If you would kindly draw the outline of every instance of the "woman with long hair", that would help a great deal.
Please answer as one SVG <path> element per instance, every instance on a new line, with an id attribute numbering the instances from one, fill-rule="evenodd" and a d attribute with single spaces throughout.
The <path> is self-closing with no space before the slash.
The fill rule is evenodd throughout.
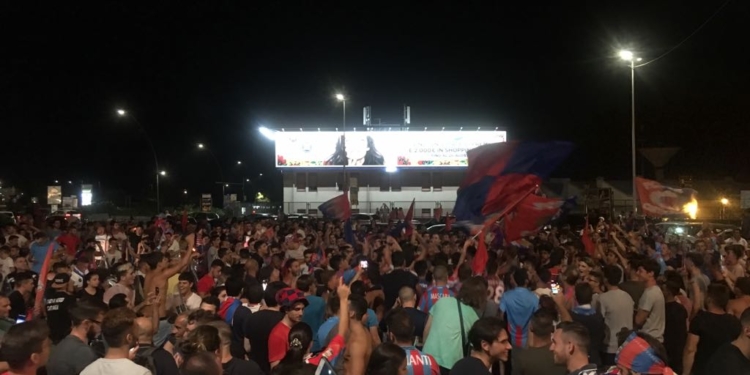
<path id="1" fill-rule="evenodd" d="M 327 165 L 349 165 L 353 166 L 370 165 L 384 165 L 384 157 L 379 153 L 375 147 L 373 138 L 370 136 L 360 136 L 355 134 L 349 136 L 348 143 L 345 135 L 343 135 L 338 138 L 334 154 L 324 163 Z"/>
<path id="2" fill-rule="evenodd" d="M 185 340 L 180 345 L 181 360 L 177 360 L 179 368 L 185 363 L 189 361 L 192 356 L 202 352 L 207 352 L 213 354 L 217 363 L 221 368 L 221 340 L 219 335 L 219 331 L 216 327 L 209 325 L 200 325 L 190 332 Z"/>
<path id="3" fill-rule="evenodd" d="M 425 342 L 423 352 L 432 355 L 446 374 L 457 361 L 467 355 L 468 331 L 483 313 L 487 299 L 487 291 L 486 282 L 480 277 L 476 276 L 466 279 L 456 297 L 441 297 L 430 310 L 430 315 L 427 321 L 423 335 Z"/>
<path id="4" fill-rule="evenodd" d="M 409 372 L 407 370 L 406 355 L 404 349 L 395 344 L 387 342 L 380 345 L 373 350 L 368 363 L 365 374 L 368 375 L 405 375 Z"/>
<path id="5" fill-rule="evenodd" d="M 101 287 L 101 275 L 97 270 L 93 270 L 84 276 L 83 281 L 84 288 L 79 291 L 76 296 L 80 302 L 88 301 L 89 302 L 98 302 L 103 303 L 103 299 L 104 291 Z"/>

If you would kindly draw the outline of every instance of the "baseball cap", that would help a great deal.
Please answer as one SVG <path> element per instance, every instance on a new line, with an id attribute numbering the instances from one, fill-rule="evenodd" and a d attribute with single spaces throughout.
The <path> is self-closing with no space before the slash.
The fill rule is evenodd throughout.
<path id="1" fill-rule="evenodd" d="M 303 303 L 306 307 L 309 303 L 305 297 L 303 292 L 297 289 L 289 288 L 285 288 L 278 291 L 275 298 L 278 304 L 283 308 L 289 308 L 298 302 Z"/>
<path id="2" fill-rule="evenodd" d="M 59 273 L 57 274 L 56 274 L 53 280 L 53 286 L 55 286 L 59 287 L 64 286 L 68 284 L 70 280 L 70 275 L 66 273 Z"/>

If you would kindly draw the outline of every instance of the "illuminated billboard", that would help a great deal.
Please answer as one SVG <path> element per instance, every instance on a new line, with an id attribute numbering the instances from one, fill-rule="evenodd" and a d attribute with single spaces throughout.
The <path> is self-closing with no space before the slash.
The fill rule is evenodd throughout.
<path id="1" fill-rule="evenodd" d="M 341 166 L 348 160 L 348 166 L 361 167 L 396 167 L 400 168 L 419 167 L 467 167 L 467 150 L 489 143 L 506 142 L 506 131 L 411 131 L 387 132 L 357 131 L 347 132 L 345 138 L 343 132 L 313 132 L 276 132 L 274 136 L 276 149 L 276 166 L 280 168 L 320 168 Z"/>

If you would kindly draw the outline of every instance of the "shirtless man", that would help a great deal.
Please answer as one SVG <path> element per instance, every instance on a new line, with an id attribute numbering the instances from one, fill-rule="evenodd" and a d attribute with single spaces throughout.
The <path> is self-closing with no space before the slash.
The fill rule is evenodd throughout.
<path id="1" fill-rule="evenodd" d="M 346 350 L 344 351 L 343 366 L 346 374 L 364 374 L 368 362 L 372 351 L 372 339 L 370 333 L 365 326 L 367 319 L 367 303 L 364 297 L 352 295 L 349 299 L 350 332 L 346 341 Z"/>
<path id="2" fill-rule="evenodd" d="M 741 316 L 744 310 L 750 307 L 750 277 L 741 277 L 737 279 L 735 286 L 735 291 L 738 297 L 730 300 L 727 306 L 727 312 L 734 315 L 739 319 Z"/>
<path id="3" fill-rule="evenodd" d="M 141 257 L 141 261 L 145 261 L 148 265 L 148 271 L 145 276 L 144 285 L 144 291 L 147 295 L 152 293 L 158 297 L 162 297 L 167 293 L 168 283 L 168 279 L 180 272 L 188 267 L 191 261 L 197 254 L 194 252 L 183 253 L 179 261 L 171 265 L 161 252 L 154 252 Z M 167 320 L 166 307 L 166 303 L 160 303 L 158 310 L 158 316 L 159 322 L 154 339 L 154 344 L 159 347 L 163 344 L 171 330 L 170 325 Z M 144 315 L 151 318 L 152 311 L 146 311 Z"/>

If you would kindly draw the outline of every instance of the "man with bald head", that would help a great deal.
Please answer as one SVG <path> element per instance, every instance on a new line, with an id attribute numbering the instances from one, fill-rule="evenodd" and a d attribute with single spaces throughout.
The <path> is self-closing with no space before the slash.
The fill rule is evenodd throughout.
<path id="1" fill-rule="evenodd" d="M 429 315 L 426 313 L 417 309 L 417 293 L 415 289 L 410 286 L 403 286 L 399 291 L 397 301 L 397 305 L 408 314 L 415 329 L 415 334 L 417 337 L 418 341 L 416 346 L 421 347 L 422 339 L 422 335 Z M 380 327 L 383 332 L 387 331 L 386 323 L 388 318 L 386 317 L 380 321 Z"/>
<path id="2" fill-rule="evenodd" d="M 140 317 L 135 320 L 135 328 L 134 332 L 138 345 L 138 350 L 134 362 L 151 370 L 153 375 L 180 375 L 179 371 L 173 356 L 168 352 L 162 348 L 154 347 L 153 342 L 154 330 L 154 326 L 151 318 L 144 317 Z"/>

